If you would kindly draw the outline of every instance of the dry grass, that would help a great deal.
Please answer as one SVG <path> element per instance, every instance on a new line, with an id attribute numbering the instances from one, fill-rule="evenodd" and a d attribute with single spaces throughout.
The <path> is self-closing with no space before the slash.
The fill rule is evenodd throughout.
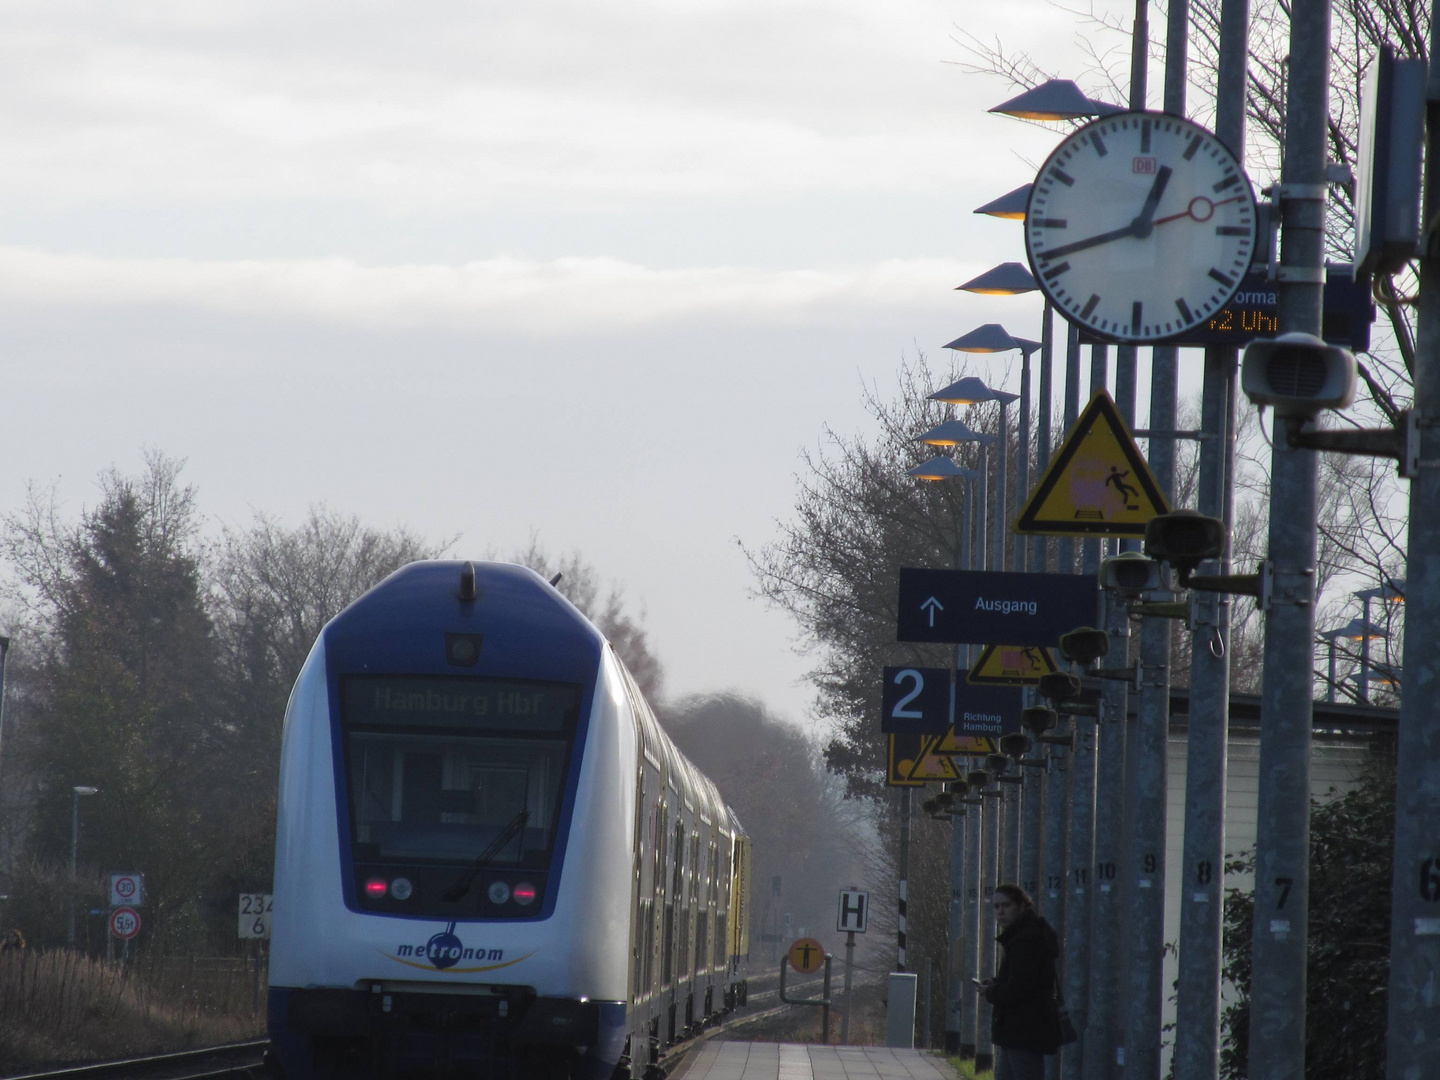
<path id="1" fill-rule="evenodd" d="M 251 1012 L 251 983 L 241 969 L 240 979 L 196 978 L 193 960 L 188 964 L 189 980 L 175 977 L 174 965 L 158 964 L 149 972 L 143 963 L 124 968 L 68 950 L 0 952 L 0 1069 L 11 1072 L 48 1064 L 106 1059 L 183 1049 L 251 1038 L 263 1033 L 264 1013 Z"/>

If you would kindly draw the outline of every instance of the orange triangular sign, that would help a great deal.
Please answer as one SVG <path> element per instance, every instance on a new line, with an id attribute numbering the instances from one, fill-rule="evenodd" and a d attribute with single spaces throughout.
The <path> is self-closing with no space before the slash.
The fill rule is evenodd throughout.
<path id="1" fill-rule="evenodd" d="M 991 644 L 986 646 L 968 674 L 967 681 L 972 684 L 991 685 L 1036 685 L 1042 676 L 1060 670 L 1048 648 L 1037 646 L 1016 646 Z"/>
<path id="2" fill-rule="evenodd" d="M 940 739 L 931 752 L 935 755 L 954 756 L 978 756 L 998 752 L 996 741 L 984 736 L 956 736 L 953 726 L 948 733 Z"/>
<path id="3" fill-rule="evenodd" d="M 1169 511 L 1168 503 L 1147 463 L 1106 390 L 1098 390 L 1040 480 L 1015 525 L 1015 532 L 1048 535 L 1091 535 L 1143 537 L 1147 521 Z"/>

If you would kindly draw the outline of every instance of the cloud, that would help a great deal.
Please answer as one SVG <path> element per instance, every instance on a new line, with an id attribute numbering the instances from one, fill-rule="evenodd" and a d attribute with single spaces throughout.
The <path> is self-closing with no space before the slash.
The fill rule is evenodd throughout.
<path id="1" fill-rule="evenodd" d="M 468 332 L 480 330 L 544 338 L 718 319 L 743 324 L 793 325 L 822 318 L 846 323 L 880 311 L 945 309 L 954 305 L 947 290 L 982 268 L 953 259 L 910 259 L 817 269 L 775 270 L 731 266 L 657 269 L 613 259 L 567 257 L 544 262 L 499 257 L 458 265 L 373 266 L 345 259 L 257 260 L 139 259 L 60 254 L 0 245 L 0 306 L 110 309 L 158 306 L 264 318 L 286 317 L 348 327 L 394 330 L 421 327 Z"/>

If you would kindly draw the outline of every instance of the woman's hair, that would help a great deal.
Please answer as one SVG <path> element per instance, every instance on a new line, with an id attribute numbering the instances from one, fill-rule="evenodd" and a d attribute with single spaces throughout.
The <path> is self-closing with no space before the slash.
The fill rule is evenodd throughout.
<path id="1" fill-rule="evenodd" d="M 994 891 L 1005 895 L 1023 910 L 1034 910 L 1034 901 L 1024 889 L 1014 884 L 1001 884 L 996 886 Z"/>

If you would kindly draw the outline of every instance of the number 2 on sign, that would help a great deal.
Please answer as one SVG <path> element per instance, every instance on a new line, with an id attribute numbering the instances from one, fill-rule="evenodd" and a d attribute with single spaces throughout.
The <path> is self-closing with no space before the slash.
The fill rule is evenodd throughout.
<path id="1" fill-rule="evenodd" d="M 893 680 L 896 686 L 901 685 L 903 680 L 909 680 L 913 683 L 911 690 L 897 702 L 892 710 L 892 718 L 899 719 L 923 719 L 923 712 L 916 710 L 905 709 L 909 704 L 922 693 L 924 686 L 923 676 L 917 671 L 913 669 L 906 669 L 897 673 Z"/>

